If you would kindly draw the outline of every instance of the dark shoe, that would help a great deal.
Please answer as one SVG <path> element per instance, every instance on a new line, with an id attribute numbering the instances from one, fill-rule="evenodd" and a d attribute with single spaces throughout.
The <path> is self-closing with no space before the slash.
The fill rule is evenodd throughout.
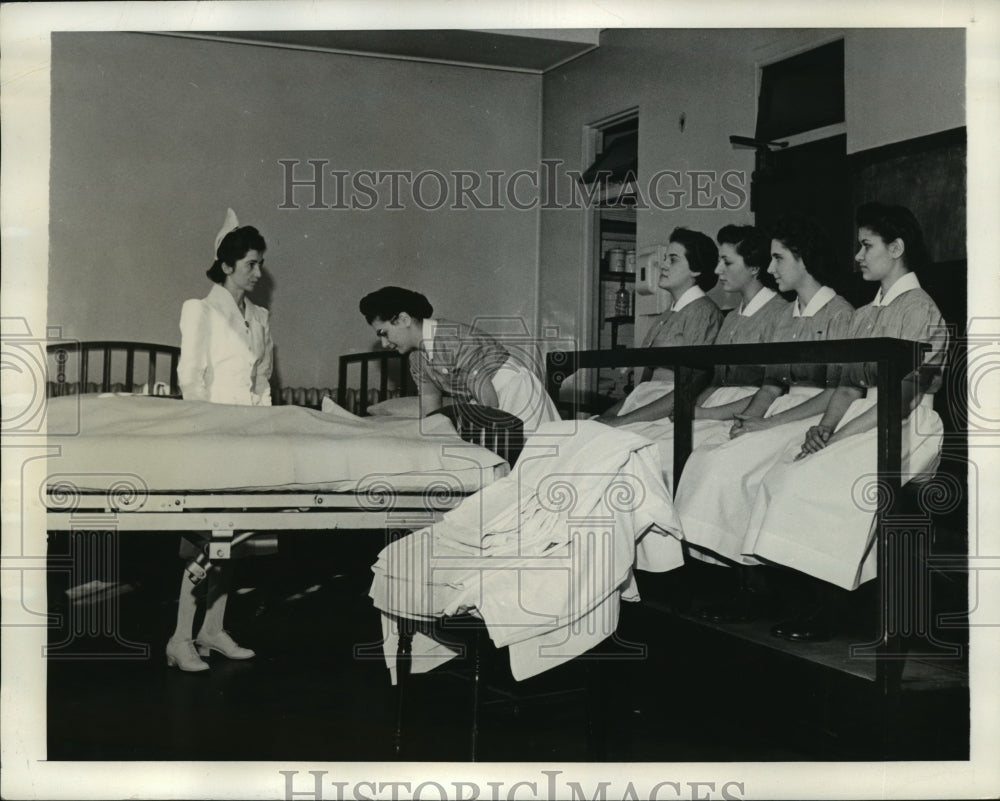
<path id="1" fill-rule="evenodd" d="M 833 628 L 830 622 L 829 611 L 824 605 L 776 625 L 771 629 L 771 635 L 794 642 L 821 642 L 830 640 L 833 636 Z"/>
<path id="2" fill-rule="evenodd" d="M 722 604 L 704 609 L 700 613 L 700 617 L 709 622 L 718 624 L 751 622 L 762 616 L 766 602 L 765 596 L 749 587 L 741 587 L 735 594 Z"/>

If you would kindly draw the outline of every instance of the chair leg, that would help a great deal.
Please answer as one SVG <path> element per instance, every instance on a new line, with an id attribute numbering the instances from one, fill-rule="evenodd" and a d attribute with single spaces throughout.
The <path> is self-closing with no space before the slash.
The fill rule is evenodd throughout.
<path id="1" fill-rule="evenodd" d="M 396 717 L 393 744 L 394 756 L 397 760 L 402 758 L 403 748 L 404 711 L 405 688 L 408 686 L 411 673 L 412 655 L 412 642 L 414 631 L 414 622 L 405 618 L 399 618 L 398 623 L 398 637 L 396 657 Z"/>
<path id="2" fill-rule="evenodd" d="M 472 716 L 470 736 L 470 761 L 477 762 L 481 687 L 481 662 L 482 628 L 477 626 L 474 634 L 472 650 L 473 669 L 472 682 Z"/>

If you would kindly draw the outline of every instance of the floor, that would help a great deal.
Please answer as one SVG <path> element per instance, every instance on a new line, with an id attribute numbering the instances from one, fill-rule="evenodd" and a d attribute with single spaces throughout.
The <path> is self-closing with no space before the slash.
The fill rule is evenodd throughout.
<path id="1" fill-rule="evenodd" d="M 300 533 L 284 535 L 279 555 L 242 561 L 226 624 L 240 642 L 258 651 L 254 660 L 234 662 L 215 656 L 209 673 L 187 674 L 165 666 L 163 647 L 172 629 L 180 570 L 175 536 L 137 533 L 121 541 L 119 582 L 95 596 L 71 601 L 64 592 L 73 577 L 54 570 L 50 577 L 50 605 L 62 618 L 51 630 L 48 669 L 48 759 L 53 760 L 246 760 L 367 761 L 392 759 L 396 696 L 381 657 L 379 617 L 367 596 L 371 564 L 382 543 L 372 532 Z M 679 587 L 692 582 L 692 572 L 680 577 L 639 575 L 644 602 L 624 605 L 617 635 L 591 659 L 580 659 L 519 684 L 510 679 L 503 654 L 488 647 L 484 656 L 484 694 L 476 759 L 484 761 L 607 761 L 621 762 L 960 759 L 968 758 L 968 692 L 962 660 L 952 660 L 943 677 L 911 672 L 896 705 L 885 706 L 870 680 L 766 642 L 766 626 L 732 628 L 707 626 L 676 602 Z M 408 691 L 402 757 L 408 760 L 469 760 L 472 678 L 462 664 L 415 677 Z M 53 541 L 49 553 L 65 554 L 65 543 Z"/>

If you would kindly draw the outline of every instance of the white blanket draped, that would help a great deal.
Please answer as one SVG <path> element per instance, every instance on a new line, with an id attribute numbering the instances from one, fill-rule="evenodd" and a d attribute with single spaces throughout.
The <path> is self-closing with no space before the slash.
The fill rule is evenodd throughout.
<path id="1" fill-rule="evenodd" d="M 468 611 L 482 617 L 497 648 L 508 645 L 513 676 L 519 681 L 570 660 L 612 635 L 617 625 L 620 599 L 639 600 L 632 568 L 666 572 L 684 563 L 680 542 L 664 532 L 678 528 L 669 493 L 663 483 L 656 444 L 638 435 L 590 421 L 563 421 L 545 424 L 528 440 L 515 470 L 446 514 L 442 522 L 393 542 L 378 556 L 370 595 L 383 614 L 385 656 L 394 680 L 398 616 L 425 622 Z M 425 672 L 456 654 L 421 631 L 413 641 L 413 672 Z"/>
<path id="2" fill-rule="evenodd" d="M 493 480 L 496 467 L 506 463 L 491 451 L 460 441 L 451 423 L 440 414 L 417 420 L 393 418 L 360 418 L 337 407 L 327 413 L 294 406 L 254 407 L 149 397 L 68 396 L 47 401 L 48 442 L 59 450 L 50 460 L 50 472 L 73 477 L 76 484 L 85 489 L 106 489 L 124 474 L 136 475 L 152 491 L 196 491 L 306 488 L 334 492 L 357 492 L 385 484 L 396 491 L 424 491 L 430 487 L 467 492 Z"/>

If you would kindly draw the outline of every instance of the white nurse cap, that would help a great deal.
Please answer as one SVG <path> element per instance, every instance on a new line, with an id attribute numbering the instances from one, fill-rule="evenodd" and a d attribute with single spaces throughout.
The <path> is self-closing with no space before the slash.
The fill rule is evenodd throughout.
<path id="1" fill-rule="evenodd" d="M 215 239 L 215 251 L 212 253 L 214 258 L 217 254 L 218 249 L 222 241 L 227 234 L 239 227 L 239 222 L 233 209 L 228 208 L 223 226 L 220 230 Z"/>

